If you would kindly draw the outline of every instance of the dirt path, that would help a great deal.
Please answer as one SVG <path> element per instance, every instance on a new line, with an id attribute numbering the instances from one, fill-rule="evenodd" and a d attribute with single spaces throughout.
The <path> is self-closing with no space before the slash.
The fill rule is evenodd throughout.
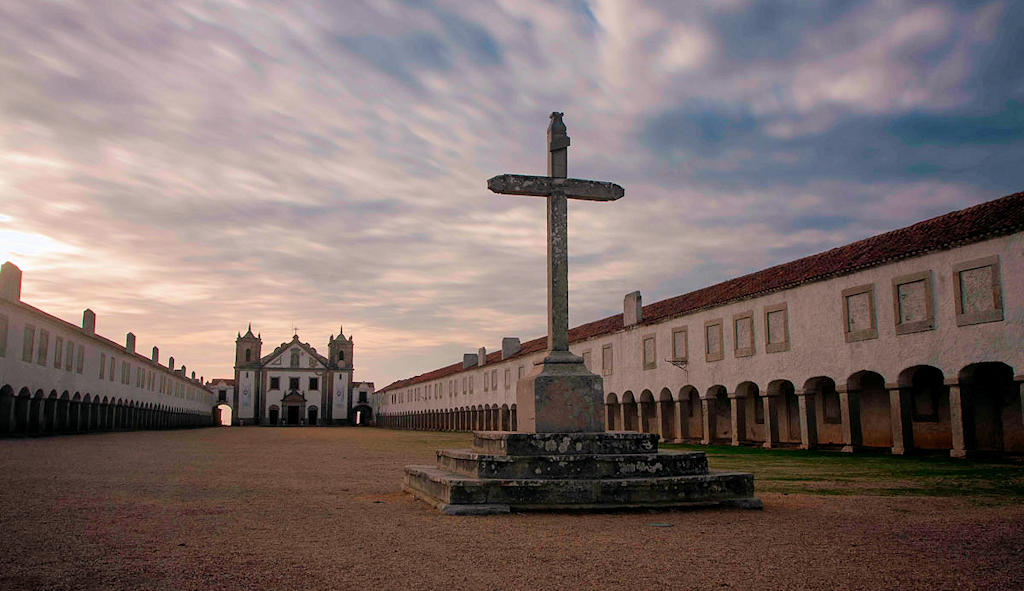
<path id="1" fill-rule="evenodd" d="M 1019 504 L 996 504 L 970 499 L 765 494 L 765 511 L 712 510 L 590 515 L 537 514 L 468 518 L 443 517 L 398 491 L 403 464 L 432 462 L 435 447 L 466 446 L 469 436 L 362 429 L 234 429 L 124 433 L 0 441 L 0 588 L 8 589 L 543 589 L 566 588 L 707 589 L 1024 589 L 1024 508 Z"/>

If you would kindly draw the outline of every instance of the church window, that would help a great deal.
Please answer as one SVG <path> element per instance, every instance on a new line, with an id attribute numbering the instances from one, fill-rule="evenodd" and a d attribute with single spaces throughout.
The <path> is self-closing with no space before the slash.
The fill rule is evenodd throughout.
<path id="1" fill-rule="evenodd" d="M 613 371 L 613 350 L 611 344 L 607 344 L 602 347 L 602 375 L 612 375 Z"/>
<path id="2" fill-rule="evenodd" d="M 299 388 L 299 378 L 297 377 L 293 377 L 289 378 L 289 389 L 292 390 L 298 390 Z"/>
<path id="3" fill-rule="evenodd" d="M 519 366 L 518 369 L 518 379 L 522 379 L 524 377 L 525 373 L 525 367 L 523 366 Z"/>
<path id="4" fill-rule="evenodd" d="M 48 345 L 49 335 L 48 331 L 44 329 L 40 329 L 39 336 L 39 342 L 37 360 L 38 364 L 43 366 L 47 365 Z"/>
<path id="5" fill-rule="evenodd" d="M 299 350 L 293 349 L 290 356 L 291 357 L 290 362 L 291 367 L 295 368 L 299 366 L 300 354 Z"/>
<path id="6" fill-rule="evenodd" d="M 278 377 L 271 377 L 270 380 L 270 390 L 276 390 L 280 389 L 280 378 Z"/>
<path id="7" fill-rule="evenodd" d="M 250 363 L 251 359 L 251 355 L 252 353 L 250 349 L 246 349 L 245 352 L 245 361 Z"/>
<path id="8" fill-rule="evenodd" d="M 367 393 L 364 391 L 360 391 L 358 400 L 361 403 L 366 403 L 367 401 Z"/>
<path id="9" fill-rule="evenodd" d="M 343 350 L 339 350 L 338 353 L 337 357 L 338 361 L 344 361 L 345 359 L 345 355 Z"/>
<path id="10" fill-rule="evenodd" d="M 54 363 L 54 367 L 58 369 L 62 368 L 63 362 L 63 338 L 60 336 L 55 336 Z"/>
<path id="11" fill-rule="evenodd" d="M 318 390 L 319 388 L 319 382 L 317 377 L 310 377 L 308 382 L 309 384 L 309 390 Z"/>
<path id="12" fill-rule="evenodd" d="M 35 327 L 31 325 L 26 324 L 24 329 L 23 348 L 23 361 L 31 363 L 34 351 L 35 335 Z"/>

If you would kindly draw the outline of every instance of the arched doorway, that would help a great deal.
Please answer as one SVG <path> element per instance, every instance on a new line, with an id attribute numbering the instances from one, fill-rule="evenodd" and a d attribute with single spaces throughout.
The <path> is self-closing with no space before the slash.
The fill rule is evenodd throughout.
<path id="1" fill-rule="evenodd" d="M 277 426 L 280 421 L 280 411 L 278 405 L 271 405 L 268 410 L 268 423 L 273 426 Z"/>
<path id="2" fill-rule="evenodd" d="M 1013 369 L 1001 362 L 984 362 L 970 365 L 959 371 L 959 381 L 965 449 L 986 452 L 1024 452 L 1024 426 L 1019 388 L 1013 381 Z"/>
<path id="3" fill-rule="evenodd" d="M 606 429 L 609 431 L 619 430 L 617 418 L 619 414 L 619 407 L 617 395 L 614 393 L 609 393 L 606 397 Z"/>
<path id="4" fill-rule="evenodd" d="M 232 422 L 232 409 L 227 403 L 221 402 L 214 407 L 213 414 L 214 424 L 218 426 L 231 426 Z"/>
<path id="5" fill-rule="evenodd" d="M 315 405 L 308 407 L 307 412 L 307 425 L 314 426 L 318 424 L 318 410 Z"/>
<path id="6" fill-rule="evenodd" d="M 921 365 L 905 369 L 899 376 L 898 383 L 901 391 L 899 401 L 908 408 L 903 411 L 909 414 L 911 432 L 908 441 L 913 448 L 926 449 L 948 449 L 952 447 L 948 388 L 945 384 L 942 371 L 932 366 Z"/>
<path id="7" fill-rule="evenodd" d="M 655 406 L 655 401 L 651 390 L 643 390 L 640 396 L 639 406 L 640 414 L 640 431 L 644 433 L 652 433 L 656 432 L 657 426 L 656 416 L 657 410 Z"/>
<path id="8" fill-rule="evenodd" d="M 889 394 L 886 389 L 884 380 L 880 374 L 870 371 L 860 371 L 850 376 L 847 382 L 847 394 L 850 398 L 849 406 L 859 408 L 858 418 L 851 409 L 849 420 L 850 425 L 851 441 L 845 443 L 852 447 L 860 446 L 892 449 L 893 444 Z M 859 400 L 859 404 L 853 400 Z"/>
<path id="9" fill-rule="evenodd" d="M 363 404 L 353 407 L 353 423 L 358 426 L 364 426 L 371 425 L 373 421 L 373 410 L 369 405 Z"/>
<path id="10" fill-rule="evenodd" d="M 638 431 L 638 410 L 637 403 L 631 391 L 626 391 L 623 395 L 620 407 L 622 414 L 622 429 L 625 431 Z"/>
<path id="11" fill-rule="evenodd" d="M 680 389 L 678 396 L 680 407 L 680 423 L 682 427 L 681 434 L 683 439 L 699 440 L 703 438 L 703 409 L 700 400 L 699 393 L 695 387 L 691 385 L 687 385 Z"/>
<path id="12" fill-rule="evenodd" d="M 672 397 L 671 391 L 667 388 L 663 388 L 660 393 L 658 399 L 658 407 L 661 417 L 661 423 L 659 427 L 662 440 L 674 440 L 681 438 L 681 434 L 677 434 L 675 404 Z"/>

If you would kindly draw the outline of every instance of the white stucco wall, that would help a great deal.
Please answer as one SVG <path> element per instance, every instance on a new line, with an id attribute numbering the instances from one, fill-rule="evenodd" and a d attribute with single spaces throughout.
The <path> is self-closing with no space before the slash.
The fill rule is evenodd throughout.
<path id="1" fill-rule="evenodd" d="M 1016 374 L 1024 373 L 1024 232 L 920 256 L 646 325 L 642 324 L 573 344 L 569 348 L 578 355 L 590 351 L 592 371 L 601 374 L 601 347 L 612 344 L 614 371 L 604 379 L 605 394 L 631 391 L 638 399 L 642 390 L 650 390 L 655 397 L 666 387 L 676 400 L 682 387 L 692 385 L 702 394 L 715 385 L 722 385 L 731 393 L 744 381 L 755 382 L 763 393 L 774 380 L 789 380 L 799 391 L 810 377 L 829 376 L 840 386 L 856 371 L 869 370 L 879 373 L 889 383 L 895 382 L 902 370 L 918 365 L 931 365 L 941 370 L 946 378 L 955 378 L 963 367 L 980 361 L 1001 361 L 1012 367 Z M 515 384 L 505 387 L 504 370 L 509 367 L 514 380 L 520 366 L 529 373 L 544 353 L 538 353 L 471 369 L 441 379 L 385 392 L 382 398 L 382 413 L 403 413 L 481 405 L 511 405 L 515 400 Z M 954 265 L 990 256 L 998 256 L 1003 317 L 1002 321 L 957 326 L 954 297 Z M 896 334 L 893 301 L 893 279 L 901 276 L 930 270 L 935 314 L 934 329 L 910 334 Z M 843 312 L 843 289 L 868 284 L 873 285 L 878 338 L 846 343 Z M 784 302 L 787 306 L 790 345 L 788 351 L 767 354 L 765 344 L 765 308 Z M 755 349 L 752 356 L 738 357 L 734 354 L 733 316 L 752 311 Z M 723 319 L 723 355 L 721 361 L 704 361 L 704 328 L 706 320 Z M 664 360 L 671 356 L 672 331 L 683 326 L 688 329 L 688 364 L 685 372 Z M 656 364 L 651 370 L 642 368 L 642 337 L 652 334 L 656 337 Z M 499 389 L 484 391 L 482 380 L 496 369 Z M 474 376 L 473 394 L 462 394 L 461 382 L 464 376 Z M 440 399 L 422 394 L 440 382 L 443 394 Z M 422 389 L 418 401 L 415 395 L 416 387 Z M 455 381 L 455 393 L 448 385 Z"/>

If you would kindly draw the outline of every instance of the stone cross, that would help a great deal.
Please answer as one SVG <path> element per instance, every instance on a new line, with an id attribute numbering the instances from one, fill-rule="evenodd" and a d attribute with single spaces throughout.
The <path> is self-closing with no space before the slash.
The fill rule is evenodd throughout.
<path id="1" fill-rule="evenodd" d="M 550 123 L 547 130 L 548 148 L 548 176 L 535 176 L 506 174 L 493 177 L 487 181 L 488 189 L 495 193 L 547 197 L 547 262 L 548 290 L 548 358 L 546 362 L 573 362 L 577 359 L 569 353 L 568 326 L 567 198 L 595 201 L 614 201 L 624 196 L 624 189 L 615 183 L 567 178 L 567 150 L 571 142 L 559 111 L 550 114 Z"/>

